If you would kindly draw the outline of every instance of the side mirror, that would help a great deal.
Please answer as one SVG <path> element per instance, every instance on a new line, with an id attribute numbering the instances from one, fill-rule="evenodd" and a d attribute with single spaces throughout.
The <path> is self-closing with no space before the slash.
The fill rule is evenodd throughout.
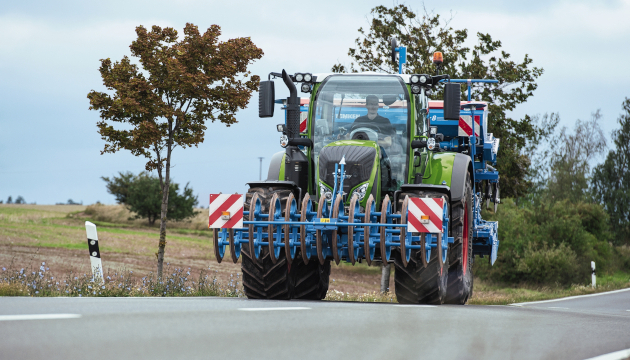
<path id="1" fill-rule="evenodd" d="M 446 83 L 444 87 L 444 120 L 459 120 L 460 116 L 460 109 L 461 89 L 459 84 L 453 83 Z"/>
<path id="2" fill-rule="evenodd" d="M 274 113 L 274 105 L 275 93 L 274 82 L 270 80 L 266 81 L 261 81 L 259 91 L 259 118 L 269 117 L 273 117 Z"/>

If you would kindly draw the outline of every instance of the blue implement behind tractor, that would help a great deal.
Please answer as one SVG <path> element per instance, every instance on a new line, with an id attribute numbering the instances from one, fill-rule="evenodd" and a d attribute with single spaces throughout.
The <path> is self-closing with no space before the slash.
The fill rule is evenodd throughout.
<path id="1" fill-rule="evenodd" d="M 323 299 L 326 293 L 331 262 L 396 263 L 396 294 L 399 301 L 407 303 L 466 303 L 472 291 L 472 262 L 475 254 L 495 262 L 499 244 L 497 223 L 481 219 L 481 202 L 499 204 L 499 175 L 495 168 L 499 142 L 487 129 L 488 103 L 471 100 L 471 85 L 482 83 L 493 84 L 496 80 L 454 80 L 445 75 L 320 74 L 298 73 L 292 76 L 283 71 L 269 76 L 282 77 L 292 95 L 285 100 L 275 102 L 273 80 L 261 82 L 260 116 L 272 116 L 274 103 L 284 103 L 285 123 L 278 126 L 285 151 L 273 157 L 268 180 L 251 183 L 247 195 L 211 195 L 209 227 L 214 228 L 215 256 L 220 263 L 229 247 L 234 263 L 242 258 L 245 294 L 251 298 L 280 299 Z M 438 86 L 444 85 L 444 102 L 430 100 L 427 95 Z M 312 94 L 310 99 L 298 99 L 294 82 L 301 84 L 301 91 Z M 468 101 L 460 101 L 460 82 L 468 85 Z M 392 54 L 406 52 L 392 41 Z"/>

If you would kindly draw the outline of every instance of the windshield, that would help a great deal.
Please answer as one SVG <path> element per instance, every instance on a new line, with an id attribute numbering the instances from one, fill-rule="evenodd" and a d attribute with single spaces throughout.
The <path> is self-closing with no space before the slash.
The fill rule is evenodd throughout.
<path id="1" fill-rule="evenodd" d="M 391 166 L 391 175 L 388 180 L 383 182 L 382 187 L 385 191 L 398 190 L 403 183 L 406 175 L 408 127 L 408 99 L 406 87 L 398 77 L 388 76 L 360 76 L 344 75 L 342 76 L 331 76 L 320 88 L 315 99 L 313 128 L 314 154 L 317 163 L 322 148 L 331 142 L 344 139 L 369 140 L 378 142 L 383 158 L 381 163 L 384 172 Z"/>

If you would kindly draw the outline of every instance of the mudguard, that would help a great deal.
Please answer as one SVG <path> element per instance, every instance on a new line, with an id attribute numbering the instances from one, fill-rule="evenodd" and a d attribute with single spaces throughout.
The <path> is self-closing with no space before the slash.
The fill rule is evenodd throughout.
<path id="1" fill-rule="evenodd" d="M 472 165 L 470 156 L 458 153 L 457 152 L 454 159 L 451 177 L 450 189 L 452 202 L 460 201 L 464 195 L 465 188 L 466 174 L 469 171 L 474 185 L 474 173 L 472 169 Z"/>
<path id="2" fill-rule="evenodd" d="M 273 155 L 270 162 L 268 174 L 267 181 L 279 180 L 285 180 L 283 175 L 282 179 L 280 177 L 281 168 L 283 164 L 283 159 L 286 152 L 284 150 L 279 152 L 278 152 Z"/>

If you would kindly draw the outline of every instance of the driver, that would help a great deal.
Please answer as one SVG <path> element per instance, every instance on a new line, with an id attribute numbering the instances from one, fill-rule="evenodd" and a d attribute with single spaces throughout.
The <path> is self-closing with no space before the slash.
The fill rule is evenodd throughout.
<path id="1" fill-rule="evenodd" d="M 368 95 L 366 98 L 366 106 L 368 113 L 366 115 L 356 118 L 350 130 L 350 133 L 356 129 L 363 127 L 371 128 L 377 131 L 379 136 L 378 141 L 379 146 L 390 147 L 392 144 L 392 136 L 396 136 L 396 133 L 388 118 L 383 117 L 378 114 L 379 104 L 379 98 L 375 95 Z"/>

